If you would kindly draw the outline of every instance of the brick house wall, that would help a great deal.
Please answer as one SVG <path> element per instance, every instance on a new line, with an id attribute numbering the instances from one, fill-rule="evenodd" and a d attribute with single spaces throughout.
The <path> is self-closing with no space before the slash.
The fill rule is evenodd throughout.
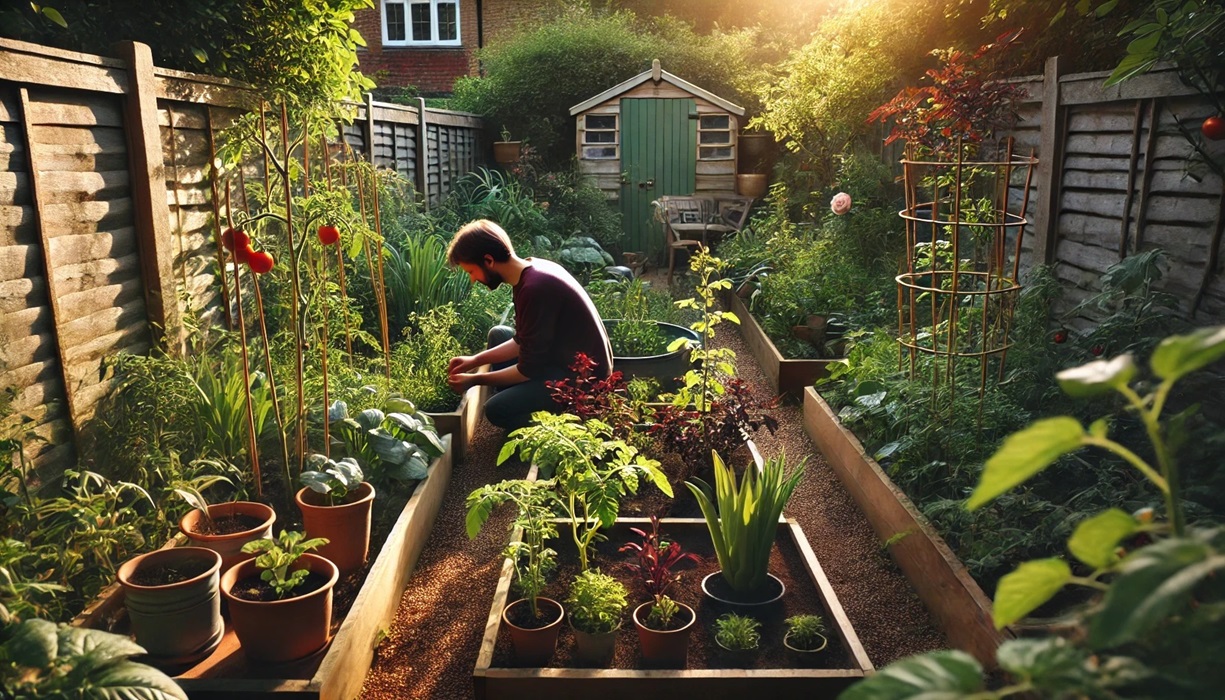
<path id="1" fill-rule="evenodd" d="M 459 13 L 461 47 L 431 47 L 383 46 L 382 37 L 383 0 L 375 0 L 375 8 L 356 11 L 354 24 L 368 44 L 358 51 L 360 72 L 376 81 L 378 87 L 416 87 L 420 92 L 428 94 L 451 93 L 456 78 L 467 75 L 477 75 L 480 68 L 475 54 L 480 42 L 487 44 L 509 34 L 522 25 L 547 17 L 555 11 L 554 0 L 460 0 Z M 478 8 L 482 16 L 478 32 Z"/>

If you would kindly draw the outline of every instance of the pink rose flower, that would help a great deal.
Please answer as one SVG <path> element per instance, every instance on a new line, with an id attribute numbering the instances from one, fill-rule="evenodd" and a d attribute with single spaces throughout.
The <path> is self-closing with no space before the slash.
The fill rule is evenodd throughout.
<path id="1" fill-rule="evenodd" d="M 840 216 L 849 212 L 852 205 L 852 200 L 849 194 L 843 192 L 839 192 L 832 198 L 830 207 L 833 213 Z"/>

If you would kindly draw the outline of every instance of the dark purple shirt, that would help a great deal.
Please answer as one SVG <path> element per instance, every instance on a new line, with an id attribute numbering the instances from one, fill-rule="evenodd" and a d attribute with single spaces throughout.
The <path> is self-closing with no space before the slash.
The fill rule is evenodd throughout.
<path id="1" fill-rule="evenodd" d="M 584 353 L 596 363 L 595 376 L 603 378 L 611 374 L 612 356 L 609 338 L 596 308 L 579 283 L 561 265 L 534 257 L 513 288 L 516 330 L 515 339 L 519 346 L 518 368 L 528 379 L 556 379 L 572 374 L 569 368 L 574 362 L 577 353 Z"/>

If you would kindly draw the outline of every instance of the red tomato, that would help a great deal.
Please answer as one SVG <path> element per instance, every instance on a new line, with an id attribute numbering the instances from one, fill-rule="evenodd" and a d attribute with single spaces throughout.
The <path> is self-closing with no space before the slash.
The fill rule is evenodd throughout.
<path id="1" fill-rule="evenodd" d="M 273 256 L 266 251 L 252 251 L 248 257 L 248 263 L 252 271 L 258 274 L 265 274 L 273 268 L 275 262 Z"/>
<path id="2" fill-rule="evenodd" d="M 1103 354 L 1105 348 L 1099 344 L 1093 346 L 1090 350 L 1091 354 L 1095 356 L 1099 356 Z"/>
<path id="3" fill-rule="evenodd" d="M 1068 334 L 1067 330 L 1061 329 L 1054 334 L 1053 339 L 1055 343 L 1060 344 L 1066 342 L 1068 338 Z"/>
<path id="4" fill-rule="evenodd" d="M 340 233 L 337 227 L 329 224 L 318 227 L 317 235 L 320 241 L 325 246 L 335 244 L 340 238 Z"/>
<path id="5" fill-rule="evenodd" d="M 255 252 L 251 246 L 249 239 L 241 246 L 237 247 L 233 250 L 234 259 L 239 263 L 248 263 L 250 256 Z"/>
<path id="6" fill-rule="evenodd" d="M 250 241 L 249 235 L 240 229 L 228 228 L 221 234 L 221 239 L 223 247 L 231 251 L 236 251 L 248 245 Z"/>
<path id="7" fill-rule="evenodd" d="M 1201 130 L 1205 137 L 1211 140 L 1220 140 L 1225 139 L 1225 120 L 1220 116 L 1211 116 L 1204 120 L 1201 126 Z"/>

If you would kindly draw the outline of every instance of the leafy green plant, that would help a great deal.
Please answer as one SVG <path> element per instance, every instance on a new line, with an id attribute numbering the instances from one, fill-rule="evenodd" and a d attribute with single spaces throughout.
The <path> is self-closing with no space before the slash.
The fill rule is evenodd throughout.
<path id="1" fill-rule="evenodd" d="M 653 629 L 660 630 L 667 630 L 671 628 L 672 622 L 681 609 L 679 605 L 667 595 L 662 595 L 653 601 L 647 617 L 647 625 Z"/>
<path id="2" fill-rule="evenodd" d="M 412 402 L 400 397 L 392 397 L 384 404 L 390 413 L 377 408 L 366 409 L 352 418 L 344 401 L 334 401 L 328 412 L 334 438 L 338 440 L 346 455 L 366 464 L 375 480 L 412 481 L 426 478 L 430 461 L 443 453 L 443 447 L 430 418 L 418 411 Z"/>
<path id="3" fill-rule="evenodd" d="M 760 634 L 761 622 L 750 616 L 744 616 L 734 613 L 725 613 L 715 620 L 715 639 L 718 644 L 729 651 L 752 651 L 758 649 L 760 645 Z"/>
<path id="4" fill-rule="evenodd" d="M 159 670 L 130 659 L 145 654 L 145 649 L 124 636 L 94 629 L 62 625 L 36 618 L 19 621 L 0 605 L 0 687 L 5 697 L 20 700 L 35 698 L 54 700 L 109 698 L 115 700 L 186 700 L 187 696 L 178 684 Z"/>
<path id="5" fill-rule="evenodd" d="M 705 518 L 724 578 L 733 590 L 742 594 L 751 594 L 761 591 L 766 584 L 769 554 L 776 536 L 779 517 L 803 475 L 807 459 L 787 473 L 785 454 L 768 459 L 760 473 L 751 466 L 745 469 L 741 482 L 737 485 L 735 473 L 716 452 L 714 458 L 715 487 L 696 477 L 685 483 L 698 501 Z"/>
<path id="6" fill-rule="evenodd" d="M 333 460 L 322 454 L 312 454 L 307 459 L 307 465 L 310 469 L 301 473 L 300 478 L 301 483 L 315 492 L 326 495 L 329 505 L 343 503 L 350 493 L 362 484 L 364 476 L 360 466 L 356 460 L 350 457 Z"/>
<path id="7" fill-rule="evenodd" d="M 613 439 L 613 428 L 598 419 L 583 420 L 571 414 L 556 415 L 542 411 L 532 415 L 532 425 L 510 432 L 499 454 L 497 463 L 501 464 L 516 454 L 522 460 L 536 465 L 541 475 L 552 478 L 557 489 L 561 508 L 570 521 L 572 538 L 579 554 L 581 571 L 590 568 L 590 548 L 600 535 L 600 529 L 611 526 L 616 520 L 622 496 L 637 492 L 640 480 L 646 479 L 671 498 L 673 492 L 665 474 L 660 470 L 658 461 L 647 458 L 622 440 Z"/>
<path id="8" fill-rule="evenodd" d="M 1130 514 L 1115 507 L 1081 521 L 1066 543 L 1078 570 L 1059 556 L 1026 562 L 999 581 L 993 611 L 995 625 L 1002 628 L 1029 614 L 1069 584 L 1090 588 L 1096 598 L 1074 616 L 1074 642 L 1060 637 L 1008 641 L 996 654 L 1001 667 L 1018 680 L 994 691 L 986 691 L 979 663 L 961 652 L 941 652 L 904 659 L 842 695 L 849 700 L 904 697 L 939 691 L 949 697 L 1002 698 L 1028 693 L 1059 695 L 1070 693 L 1123 697 L 1213 698 L 1225 677 L 1215 660 L 1225 654 L 1225 645 L 1215 631 L 1225 619 L 1225 590 L 1217 574 L 1225 565 L 1225 530 L 1188 526 L 1181 496 L 1183 486 L 1175 451 L 1186 439 L 1186 425 L 1194 406 L 1162 421 L 1175 383 L 1225 357 L 1225 327 L 1217 326 L 1166 339 L 1159 344 L 1148 362 L 1155 382 L 1136 382 L 1138 370 L 1131 355 L 1093 362 L 1058 373 L 1057 378 L 1064 391 L 1075 398 L 1119 394 L 1143 424 L 1156 461 L 1155 465 L 1110 436 L 1111 423 L 1103 417 L 1086 426 L 1071 416 L 1045 418 L 1010 436 L 986 464 L 966 507 L 980 509 L 1050 467 L 1058 458 L 1090 446 L 1108 450 L 1134 469 L 1163 497 L 1166 522 L 1160 522 L 1150 508 Z"/>
<path id="9" fill-rule="evenodd" d="M 483 486 L 471 492 L 466 499 L 466 531 L 470 540 L 475 538 L 496 507 L 504 503 L 513 503 L 517 510 L 516 517 L 510 526 L 511 530 L 521 529 L 521 537 L 510 543 L 503 554 L 515 564 L 515 587 L 528 601 L 534 618 L 540 618 L 537 600 L 547 584 L 547 577 L 556 565 L 556 551 L 545 546 L 546 541 L 558 537 L 557 527 L 553 519 L 556 502 L 555 484 L 549 480 L 505 480 L 495 484 Z"/>
<path id="10" fill-rule="evenodd" d="M 604 250 L 598 242 L 587 236 L 572 236 L 563 240 L 555 256 L 556 261 L 576 276 L 580 280 L 589 280 L 591 275 L 595 271 L 614 264 L 612 256 Z"/>
<path id="11" fill-rule="evenodd" d="M 409 318 L 409 327 L 405 332 L 405 338 L 394 347 L 392 353 L 393 362 L 392 383 L 421 410 L 437 412 L 453 410 L 461 399 L 448 385 L 447 364 L 450 358 L 464 354 L 464 347 L 457 338 L 456 328 L 461 322 L 453 304 L 445 304 Z"/>
<path id="12" fill-rule="evenodd" d="M 304 554 L 329 543 L 326 538 L 313 538 L 307 540 L 302 532 L 285 530 L 281 532 L 278 539 L 259 539 L 246 543 L 241 550 L 245 553 L 258 555 L 255 560 L 256 568 L 261 571 L 260 578 L 271 586 L 279 599 L 290 597 L 293 591 L 304 582 L 310 572 L 306 567 L 290 571 L 290 569 Z"/>
<path id="13" fill-rule="evenodd" d="M 446 242 L 433 235 L 416 235 L 397 245 L 386 243 L 384 251 L 384 275 L 390 317 L 400 324 L 407 322 L 412 314 L 420 314 L 449 303 L 457 303 L 463 300 L 472 287 L 463 273 L 449 266 L 446 259 Z"/>
<path id="14" fill-rule="evenodd" d="M 702 338 L 698 343 L 686 338 L 677 339 L 668 346 L 669 352 L 688 346 L 690 351 L 690 362 L 696 367 L 686 373 L 683 384 L 672 400 L 673 405 L 684 406 L 691 404 L 700 412 L 708 411 L 713 401 L 726 392 L 720 378 L 735 377 L 736 372 L 733 363 L 735 352 L 729 348 L 714 348 L 715 328 L 724 321 L 739 324 L 739 319 L 734 313 L 718 309 L 718 293 L 731 288 L 731 281 L 719 276 L 726 266 L 719 258 L 713 256 L 705 246 L 700 246 L 690 261 L 691 270 L 697 275 L 695 290 L 698 296 L 676 301 L 677 307 L 693 309 L 702 315 L 690 326 Z"/>
<path id="15" fill-rule="evenodd" d="M 592 634 L 602 634 L 612 632 L 620 627 L 622 614 L 627 606 L 626 588 L 614 578 L 598 571 L 587 569 L 577 574 L 572 583 L 569 595 L 565 600 L 572 624 L 578 630 Z"/>
<path id="16" fill-rule="evenodd" d="M 826 628 L 824 620 L 820 615 L 808 614 L 790 616 L 783 621 L 787 628 L 786 639 L 791 645 L 801 650 L 811 651 L 816 650 L 827 643 L 826 635 Z"/>

